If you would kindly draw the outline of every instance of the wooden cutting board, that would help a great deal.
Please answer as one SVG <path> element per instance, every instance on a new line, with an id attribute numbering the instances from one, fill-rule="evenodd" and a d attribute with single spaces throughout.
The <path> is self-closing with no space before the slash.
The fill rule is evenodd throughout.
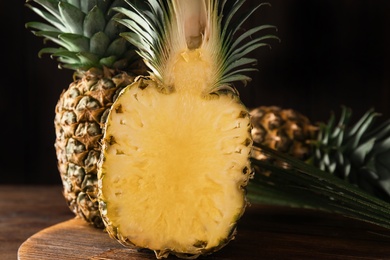
<path id="1" fill-rule="evenodd" d="M 219 251 L 208 256 L 200 257 L 199 259 L 221 260 L 236 259 L 341 259 L 390 259 L 390 231 L 365 223 L 335 215 L 313 211 L 274 207 L 259 206 L 249 208 L 239 224 L 236 238 Z M 18 248 L 18 260 L 76 260 L 80 259 L 100 260 L 156 259 L 154 253 L 148 250 L 138 250 L 134 248 L 126 248 L 111 238 L 104 231 L 93 227 L 81 220 L 75 218 L 47 228 L 30 237 Z M 167 259 L 177 259 L 174 255 Z"/>

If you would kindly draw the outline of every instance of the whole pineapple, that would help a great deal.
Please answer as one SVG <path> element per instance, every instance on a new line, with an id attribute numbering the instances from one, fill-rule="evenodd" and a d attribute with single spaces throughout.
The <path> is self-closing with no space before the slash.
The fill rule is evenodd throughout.
<path id="1" fill-rule="evenodd" d="M 97 200 L 97 162 L 100 155 L 101 147 L 100 141 L 103 134 L 103 127 L 109 109 L 121 89 L 134 81 L 134 76 L 142 72 L 142 64 L 129 43 L 118 35 L 126 28 L 113 20 L 120 15 L 113 12 L 111 8 L 126 5 L 123 0 L 32 0 L 26 5 L 46 22 L 30 22 L 25 25 L 36 35 L 54 43 L 58 47 L 50 47 L 42 49 L 39 54 L 47 53 L 58 59 L 60 67 L 75 70 L 73 81 L 60 97 L 56 106 L 54 123 L 56 134 L 55 147 L 58 160 L 58 168 L 62 179 L 64 196 L 71 210 L 78 216 L 97 227 L 103 227 Z"/>
<path id="2" fill-rule="evenodd" d="M 313 148 L 312 140 L 316 138 L 319 127 L 312 124 L 308 118 L 299 112 L 292 109 L 283 109 L 277 106 L 260 106 L 250 110 L 252 127 L 251 134 L 255 142 L 260 143 L 278 151 L 285 153 L 302 160 L 306 160 L 311 156 Z M 257 153 L 255 157 L 259 158 L 263 155 L 258 151 L 255 150 L 252 152 Z"/>
<path id="3" fill-rule="evenodd" d="M 248 110 L 242 103 L 231 82 L 248 79 L 242 72 L 251 71 L 254 60 L 243 57 L 256 48 L 264 45 L 263 40 L 274 36 L 253 37 L 254 34 L 273 26 L 258 26 L 233 39 L 242 24 L 261 4 L 252 9 L 238 20 L 233 19 L 238 9 L 244 4 L 245 0 L 235 1 L 234 5 L 225 1 L 207 0 L 148 0 L 150 10 L 143 12 L 129 3 L 131 9 L 119 8 L 114 9 L 126 15 L 127 19 L 119 19 L 120 23 L 128 27 L 132 31 L 121 34 L 137 47 L 150 70 L 150 77 L 139 77 L 134 83 L 123 90 L 111 108 L 104 133 L 102 157 L 99 166 L 99 201 L 103 219 L 109 234 L 123 244 L 153 250 L 158 258 L 166 257 L 171 253 L 183 258 L 193 258 L 219 250 L 235 237 L 237 223 L 247 206 L 245 188 L 252 175 L 250 155 L 252 141 L 250 133 L 251 126 Z"/>
<path id="4" fill-rule="evenodd" d="M 374 126 L 375 119 L 379 114 L 372 109 L 366 112 L 355 124 L 351 124 L 352 111 L 344 106 L 338 123 L 333 113 L 327 123 L 312 124 L 305 116 L 296 111 L 273 106 L 271 107 L 261 106 L 250 110 L 251 120 L 253 125 L 252 134 L 254 141 L 307 162 L 353 184 L 377 197 L 390 202 L 390 119 L 378 126 Z M 258 159 L 264 159 L 264 155 L 257 149 L 253 149 L 252 156 Z"/>

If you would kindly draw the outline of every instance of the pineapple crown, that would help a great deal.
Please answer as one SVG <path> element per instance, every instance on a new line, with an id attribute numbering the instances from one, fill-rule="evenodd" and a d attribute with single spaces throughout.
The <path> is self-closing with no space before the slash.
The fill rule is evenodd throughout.
<path id="1" fill-rule="evenodd" d="M 125 27 L 120 25 L 114 21 L 121 15 L 112 11 L 112 7 L 125 6 L 124 0 L 28 0 L 28 2 L 34 2 L 37 6 L 27 4 L 25 5 L 47 22 L 30 22 L 26 23 L 26 28 L 29 28 L 36 36 L 43 37 L 47 41 L 51 41 L 60 47 L 44 47 L 37 55 L 49 54 L 53 57 L 57 58 L 60 68 L 64 68 L 76 70 L 87 70 L 93 67 L 100 68 L 105 67 L 123 69 L 136 57 L 134 50 L 131 50 L 130 44 L 118 35 L 125 30 Z"/>
<path id="2" fill-rule="evenodd" d="M 255 174 L 254 179 L 249 183 L 248 190 L 248 197 L 251 203 L 257 203 L 318 210 L 325 212 L 337 213 L 350 218 L 356 219 L 377 225 L 390 229 L 390 203 L 368 193 L 356 186 L 314 166 L 306 163 L 298 159 L 258 143 L 254 143 L 254 148 L 259 150 L 274 160 L 258 160 L 252 157 L 252 164 L 266 171 L 265 173 Z"/>
<path id="3" fill-rule="evenodd" d="M 390 164 L 389 160 L 390 152 L 390 119 L 378 126 L 374 127 L 374 123 L 379 114 L 372 109 L 368 110 L 354 125 L 349 125 L 352 114 L 351 108 L 342 107 L 342 112 L 338 124 L 333 113 L 327 124 L 320 124 L 320 133 L 316 144 L 315 155 L 316 164 L 321 169 L 325 170 L 358 186 L 370 192 L 383 199 L 390 201 Z"/>
<path id="4" fill-rule="evenodd" d="M 184 51 L 200 49 L 210 57 L 213 62 L 212 67 L 214 80 L 208 90 L 211 94 L 221 89 L 234 90 L 230 83 L 237 81 L 247 82 L 251 79 L 244 73 L 257 70 L 248 66 L 256 63 L 256 59 L 244 57 L 249 53 L 260 47 L 270 45 L 265 42 L 266 39 L 279 39 L 273 35 L 267 35 L 260 37 L 251 37 L 256 33 L 268 29 L 277 29 L 271 25 L 260 25 L 244 32 L 236 38 L 234 38 L 245 21 L 260 7 L 269 4 L 265 3 L 259 4 L 242 15 L 238 19 L 234 19 L 235 15 L 245 2 L 245 0 L 238 0 L 233 3 L 224 0 L 220 1 L 214 0 L 147 0 L 148 10 L 141 10 L 135 5 L 126 0 L 131 8 L 118 7 L 114 8 L 118 13 L 122 13 L 126 18 L 117 19 L 119 23 L 127 27 L 131 31 L 120 33 L 124 38 L 138 48 L 138 52 L 151 71 L 150 74 L 167 85 L 171 84 L 168 79 L 172 74 L 170 70 L 171 59 L 178 54 L 183 55 Z"/>

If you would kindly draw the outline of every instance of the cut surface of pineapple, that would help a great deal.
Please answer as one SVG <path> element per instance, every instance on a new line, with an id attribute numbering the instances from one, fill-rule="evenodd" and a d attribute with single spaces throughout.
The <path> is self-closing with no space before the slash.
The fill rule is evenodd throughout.
<path id="1" fill-rule="evenodd" d="M 168 94 L 162 93 L 155 81 L 139 79 L 136 83 L 125 89 L 113 106 L 109 116 L 104 141 L 104 162 L 99 173 L 105 221 L 108 221 L 114 236 L 121 235 L 122 241 L 153 250 L 165 252 L 171 251 L 188 254 L 200 254 L 218 247 L 234 235 L 236 222 L 242 214 L 246 204 L 244 189 L 251 174 L 248 158 L 251 141 L 249 130 L 250 121 L 245 107 L 237 101 L 237 96 L 229 94 L 207 97 L 175 91 Z"/>

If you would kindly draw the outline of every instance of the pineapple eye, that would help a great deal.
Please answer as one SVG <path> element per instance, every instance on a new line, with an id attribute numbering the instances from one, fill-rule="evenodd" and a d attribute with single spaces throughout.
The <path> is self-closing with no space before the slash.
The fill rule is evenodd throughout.
<path id="1" fill-rule="evenodd" d="M 105 78 L 100 80 L 99 79 L 98 84 L 96 84 L 93 88 L 92 86 L 91 90 L 95 90 L 95 86 L 96 88 L 96 90 L 101 89 L 109 89 L 114 88 L 116 87 L 113 81 L 109 79 Z"/>
<path id="2" fill-rule="evenodd" d="M 74 89 L 69 89 L 68 96 L 69 99 L 73 99 L 79 96 L 80 96 L 80 91 L 76 88 L 72 88 Z"/>
<path id="3" fill-rule="evenodd" d="M 124 150 L 121 150 L 117 149 L 116 152 L 117 155 L 123 155 L 126 154 L 122 151 Z"/>
<path id="4" fill-rule="evenodd" d="M 85 151 L 85 148 L 83 144 L 72 138 L 70 138 L 67 144 L 66 149 L 67 153 L 73 153 L 77 154 L 81 153 Z"/>
<path id="5" fill-rule="evenodd" d="M 99 125 L 95 123 L 82 123 L 81 125 L 80 123 L 76 130 L 75 135 L 78 136 L 82 136 L 86 135 L 91 136 L 95 136 L 101 134 L 101 130 Z"/>
<path id="6" fill-rule="evenodd" d="M 147 86 L 148 88 L 148 83 L 144 82 L 144 80 L 140 79 L 139 82 L 139 88 L 142 90 L 146 88 Z"/>
<path id="7" fill-rule="evenodd" d="M 193 246 L 197 248 L 206 248 L 207 244 L 208 244 L 207 241 L 197 241 Z"/>
<path id="8" fill-rule="evenodd" d="M 110 135 L 112 136 L 109 136 L 107 140 L 109 141 L 107 142 L 109 145 L 113 145 L 113 144 L 117 143 L 114 137 L 115 136 Z"/>
<path id="9" fill-rule="evenodd" d="M 101 153 L 93 150 L 91 150 L 88 154 L 86 159 L 84 161 L 85 165 L 85 169 L 87 173 L 91 173 L 91 171 L 96 170 L 96 166 L 99 159 L 100 154 Z"/>
<path id="10" fill-rule="evenodd" d="M 61 119 L 61 123 L 66 124 L 64 125 L 69 125 L 73 124 L 77 122 L 77 116 L 72 112 L 68 111 L 64 113 L 63 114 Z"/>
<path id="11" fill-rule="evenodd" d="M 248 116 L 248 112 L 244 111 L 241 111 L 238 117 L 239 118 L 246 118 Z"/>
<path id="12" fill-rule="evenodd" d="M 246 139 L 245 140 L 243 143 L 244 146 L 249 146 L 252 142 L 252 140 L 248 138 Z"/>
<path id="13" fill-rule="evenodd" d="M 116 108 L 115 106 L 115 112 L 119 114 L 122 113 L 123 113 L 122 106 L 120 103 Z"/>
<path id="14" fill-rule="evenodd" d="M 86 96 L 82 98 L 76 108 L 77 111 L 90 110 L 94 110 L 100 108 L 99 102 L 96 100 L 88 96 Z"/>
<path id="15" fill-rule="evenodd" d="M 243 170 L 243 174 L 246 175 L 250 173 L 250 171 L 248 167 L 244 167 Z"/>
<path id="16" fill-rule="evenodd" d="M 87 129 L 88 134 L 92 136 L 95 136 L 101 134 L 101 130 L 100 126 L 96 123 L 95 122 L 91 124 L 88 124 Z"/>

